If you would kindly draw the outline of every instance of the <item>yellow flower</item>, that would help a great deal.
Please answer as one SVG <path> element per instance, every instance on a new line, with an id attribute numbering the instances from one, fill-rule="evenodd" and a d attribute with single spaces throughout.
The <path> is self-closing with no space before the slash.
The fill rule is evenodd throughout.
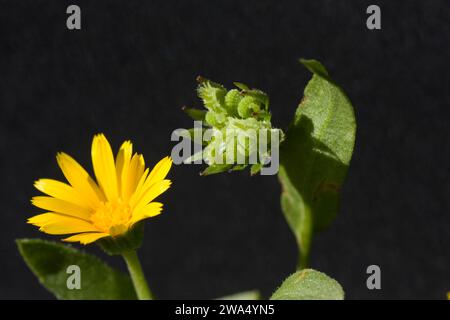
<path id="1" fill-rule="evenodd" d="M 37 226 L 44 232 L 53 235 L 76 234 L 62 240 L 86 244 L 91 243 L 99 239 L 110 236 L 114 237 L 124 234 L 138 221 L 158 215 L 162 209 L 162 203 L 152 201 L 170 187 L 172 181 L 165 179 L 173 163 L 169 157 L 163 158 L 149 173 L 149 169 L 145 169 L 145 164 L 143 156 L 136 153 L 132 156 L 132 145 L 130 141 L 125 141 L 122 145 L 115 160 L 109 143 L 103 134 L 99 134 L 93 137 L 91 153 L 94 172 L 98 185 L 73 158 L 64 153 L 57 153 L 57 162 L 69 184 L 50 179 L 41 179 L 35 182 L 35 187 L 40 191 L 48 195 L 33 197 L 32 204 L 49 212 L 29 218 L 27 222 Z"/>

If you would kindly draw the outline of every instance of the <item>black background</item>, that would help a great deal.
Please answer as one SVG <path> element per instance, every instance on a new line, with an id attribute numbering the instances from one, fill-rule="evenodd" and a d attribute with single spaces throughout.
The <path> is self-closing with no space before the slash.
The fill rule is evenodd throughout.
<path id="1" fill-rule="evenodd" d="M 29 199 L 38 193 L 32 186 L 33 181 L 42 177 L 62 178 L 55 161 L 55 152 L 64 150 L 90 169 L 90 144 L 94 133 L 104 132 L 116 150 L 123 140 L 132 138 L 136 150 L 142 152 L 150 166 L 169 153 L 173 145 L 169 137 L 175 128 L 189 128 L 193 123 L 179 110 L 182 105 L 200 106 L 195 91 L 195 77 L 200 74 L 231 87 L 232 81 L 240 81 L 263 90 L 270 94 L 274 125 L 286 128 L 311 74 L 297 62 L 299 57 L 315 58 L 324 63 L 332 76 L 344 89 L 354 104 L 358 126 L 356 148 L 343 194 L 342 208 L 332 227 L 314 238 L 311 266 L 337 279 L 343 286 L 349 299 L 443 298 L 450 288 L 449 135 L 450 78 L 449 69 L 449 1 L 263 1 L 0 1 L 0 163 L 1 167 L 0 220 L 0 298 L 52 298 L 29 271 L 16 250 L 14 239 L 23 237 L 58 238 L 44 235 L 25 222 L 27 218 L 41 211 L 31 206 Z M 296 267 L 296 245 L 278 205 L 280 189 L 276 177 L 258 176 L 250 178 L 248 172 L 199 177 L 200 166 L 176 166 L 171 173 L 173 187 L 162 198 L 166 208 L 161 216 L 147 221 L 145 243 L 139 252 L 152 289 L 159 298 L 211 298 L 255 288 L 267 295 Z M 372 3 L 381 5 L 383 30 L 371 31 L 366 28 L 366 7 Z M 69 31 L 66 27 L 66 7 L 77 3 L 82 9 L 82 31 Z M 382 272 L 382 291 L 369 291 L 366 287 L 366 267 L 378 263 Z M 107 257 L 94 245 L 85 248 L 124 270 L 120 257 Z"/>

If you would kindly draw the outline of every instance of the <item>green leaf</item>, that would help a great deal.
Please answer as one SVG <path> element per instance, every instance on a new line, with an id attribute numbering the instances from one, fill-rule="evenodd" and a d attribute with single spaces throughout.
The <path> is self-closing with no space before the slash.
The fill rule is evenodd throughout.
<path id="1" fill-rule="evenodd" d="M 273 294 L 270 300 L 344 300 L 344 293 L 343 289 L 339 283 L 325 274 L 312 269 L 305 269 L 301 271 L 298 271 L 287 278 Z"/>
<path id="2" fill-rule="evenodd" d="M 70 246 L 61 244 L 54 242 L 37 239 L 21 239 L 16 241 L 19 250 L 27 265 L 37 277 L 42 285 L 55 295 L 59 299 L 136 299 L 136 295 L 130 277 L 116 271 L 94 256 L 78 250 Z M 72 275 L 67 273 L 67 268 L 71 265 L 76 265 L 80 267 L 81 279 L 81 289 L 67 289 L 67 279 Z"/>
<path id="3" fill-rule="evenodd" d="M 258 164 L 254 164 L 251 166 L 251 170 L 250 173 L 252 176 L 255 175 L 262 169 L 263 165 L 260 163 L 256 163 Z"/>
<path id="4" fill-rule="evenodd" d="M 238 82 L 233 82 L 234 85 L 238 88 L 244 91 L 247 91 L 251 89 L 246 85 L 242 83 Z"/>
<path id="5" fill-rule="evenodd" d="M 339 193 L 345 178 L 352 155 L 355 140 L 356 124 L 352 105 L 342 89 L 333 82 L 325 69 L 317 60 L 301 60 L 302 64 L 306 66 L 314 75 L 306 87 L 302 101 L 296 111 L 294 120 L 288 130 L 285 141 L 280 145 L 280 162 L 279 179 L 282 185 L 281 206 L 290 227 L 295 235 L 301 254 L 301 267 L 305 267 L 308 261 L 311 239 L 314 232 L 326 228 L 332 221 L 336 215 L 339 207 Z"/>
<path id="6" fill-rule="evenodd" d="M 183 111 L 194 120 L 204 121 L 207 112 L 206 110 L 202 110 L 191 108 L 183 107 L 182 110 Z"/>
<path id="7" fill-rule="evenodd" d="M 247 291 L 234 294 L 225 296 L 217 299 L 218 300 L 259 300 L 261 299 L 261 295 L 259 291 L 257 290 L 250 290 L 252 291 Z"/>
<path id="8" fill-rule="evenodd" d="M 229 170 L 234 171 L 240 171 L 244 170 L 247 166 L 246 164 L 238 164 L 240 165 L 235 165 Z"/>
<path id="9" fill-rule="evenodd" d="M 202 172 L 201 173 L 202 176 L 210 175 L 224 172 L 228 172 L 233 166 L 232 164 L 215 164 L 209 166 Z"/>

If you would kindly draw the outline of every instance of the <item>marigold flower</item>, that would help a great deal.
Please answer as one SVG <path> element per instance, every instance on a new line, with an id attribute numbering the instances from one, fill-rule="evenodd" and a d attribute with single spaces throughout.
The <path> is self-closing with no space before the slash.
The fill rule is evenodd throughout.
<path id="1" fill-rule="evenodd" d="M 168 157 L 162 158 L 149 174 L 149 169 L 145 169 L 144 157 L 138 153 L 132 154 L 132 145 L 131 141 L 125 141 L 120 148 L 115 160 L 109 143 L 103 134 L 99 134 L 93 137 L 91 154 L 93 167 L 97 184 L 90 176 L 81 165 L 68 155 L 64 153 L 57 153 L 57 162 L 69 184 L 50 179 L 41 179 L 35 182 L 35 188 L 49 196 L 37 196 L 32 198 L 32 204 L 49 212 L 40 214 L 28 219 L 28 223 L 38 226 L 40 231 L 54 235 L 75 234 L 62 241 L 77 242 L 84 244 L 91 243 L 105 237 L 116 237 L 124 234 L 136 223 L 144 219 L 158 215 L 162 210 L 162 203 L 152 201 L 171 186 L 171 181 L 165 178 L 171 168 L 172 160 Z"/>

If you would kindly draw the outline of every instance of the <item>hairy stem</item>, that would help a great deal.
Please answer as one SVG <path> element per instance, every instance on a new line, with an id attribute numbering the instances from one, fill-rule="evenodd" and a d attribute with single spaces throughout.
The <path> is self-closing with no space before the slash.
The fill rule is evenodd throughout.
<path id="1" fill-rule="evenodd" d="M 126 262 L 126 263 L 131 276 L 132 281 L 138 298 L 140 300 L 152 300 L 153 296 L 149 288 L 139 260 L 136 251 L 127 251 L 121 254 Z"/>

